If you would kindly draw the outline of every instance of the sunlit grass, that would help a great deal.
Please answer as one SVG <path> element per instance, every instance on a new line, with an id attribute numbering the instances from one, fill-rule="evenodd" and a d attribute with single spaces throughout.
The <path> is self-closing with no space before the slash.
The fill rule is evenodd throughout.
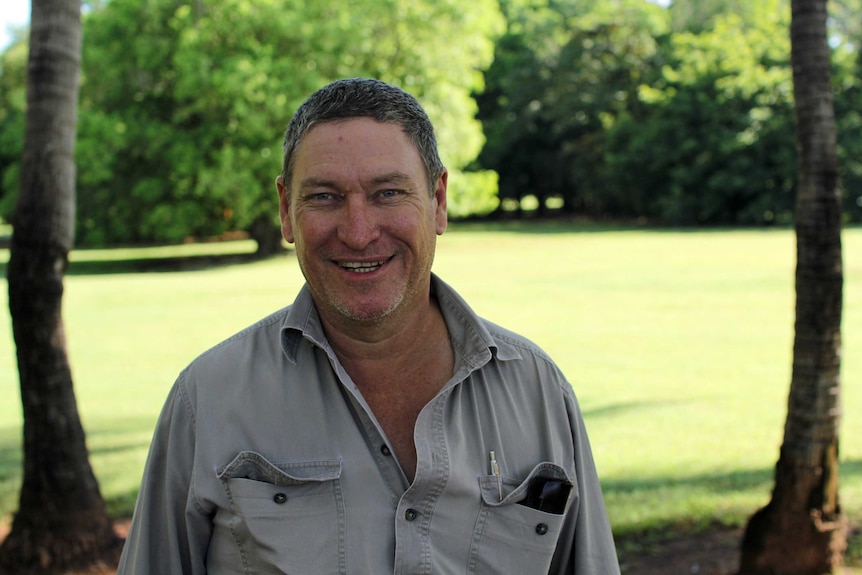
<path id="1" fill-rule="evenodd" d="M 570 378 L 585 414 L 611 517 L 616 533 L 704 527 L 715 522 L 740 526 L 751 512 L 768 501 L 773 469 L 781 440 L 789 385 L 793 330 L 795 242 L 792 230 L 696 232 L 585 228 L 572 225 L 545 227 L 517 224 L 455 226 L 439 240 L 435 271 L 462 293 L 480 314 L 524 334 L 546 348 Z M 288 255 L 251 263 L 183 272 L 73 274 L 66 279 L 65 318 L 80 409 L 86 426 L 94 466 L 113 513 L 130 514 L 154 420 L 178 371 L 200 352 L 271 311 L 290 303 L 303 280 L 294 257 Z M 862 229 L 848 229 L 844 235 L 845 273 L 842 457 L 841 493 L 845 509 L 856 523 L 862 520 L 862 417 L 862 303 Z M 19 441 L 21 420 L 11 332 L 5 311 L 0 321 L 0 431 L 0 519 L 15 509 L 20 475 Z M 74 253 L 76 263 L 190 255 L 191 245 L 142 254 L 136 250 Z M 249 246 L 230 245 L 237 251 L 249 251 Z M 4 284 L 0 304 L 7 308 Z"/>

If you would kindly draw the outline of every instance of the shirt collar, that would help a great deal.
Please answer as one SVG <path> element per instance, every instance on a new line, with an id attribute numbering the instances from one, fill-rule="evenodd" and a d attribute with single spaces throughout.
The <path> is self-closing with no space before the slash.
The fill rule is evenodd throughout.
<path id="1" fill-rule="evenodd" d="M 447 326 L 456 356 L 473 369 L 479 368 L 495 357 L 500 360 L 519 359 L 521 355 L 517 346 L 513 345 L 498 333 L 494 334 L 489 327 L 493 325 L 481 319 L 454 289 L 432 273 L 431 278 L 431 291 L 436 295 Z M 306 283 L 301 289 L 289 310 L 281 329 L 281 343 L 283 351 L 291 362 L 295 362 L 299 347 L 303 339 L 329 352 L 329 346 L 310 289 Z"/>
<path id="2" fill-rule="evenodd" d="M 308 285 L 304 284 L 289 310 L 281 328 L 281 343 L 283 351 L 288 359 L 295 363 L 299 347 L 303 338 L 324 349 L 328 349 L 328 343 Z"/>

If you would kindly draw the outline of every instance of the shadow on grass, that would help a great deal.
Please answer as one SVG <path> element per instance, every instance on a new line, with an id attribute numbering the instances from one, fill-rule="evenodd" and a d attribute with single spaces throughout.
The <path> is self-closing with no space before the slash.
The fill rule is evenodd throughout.
<path id="1" fill-rule="evenodd" d="M 657 407 L 666 407 L 674 405 L 683 405 L 695 400 L 689 399 L 687 400 L 658 400 L 622 402 L 592 407 L 586 406 L 581 407 L 583 417 L 587 420 L 594 418 L 611 417 L 635 411 L 650 409 Z"/>
<path id="2" fill-rule="evenodd" d="M 561 217 L 542 219 L 535 218 L 492 220 L 456 220 L 451 222 L 451 230 L 461 232 L 501 232 L 531 234 L 557 234 L 613 232 L 624 231 L 641 231 L 652 228 L 644 226 L 610 223 L 587 222 L 579 218 L 569 218 Z"/>
<path id="3" fill-rule="evenodd" d="M 113 421 L 101 421 L 88 430 L 86 435 L 91 465 L 96 458 L 109 458 L 148 449 L 155 422 L 152 417 L 137 417 Z M 0 429 L 0 522 L 4 521 L 17 507 L 21 479 L 23 472 L 23 458 L 20 428 L 7 426 Z M 105 497 L 109 515 L 120 518 L 127 518 L 131 516 L 137 494 L 137 487 L 124 492 Z M 114 475 L 129 473 L 128 468 L 106 465 L 100 474 L 100 481 L 105 479 L 105 473 Z"/>
<path id="4" fill-rule="evenodd" d="M 185 255 L 181 253 L 183 246 L 177 246 L 177 254 L 148 257 L 125 257 L 119 256 L 115 259 L 107 258 L 88 258 L 87 249 L 74 252 L 74 258 L 70 263 L 65 275 L 74 276 L 138 273 L 153 273 L 199 271 L 234 265 L 247 264 L 292 254 L 293 250 L 287 250 L 271 255 L 260 255 L 254 252 L 220 253 Z M 8 268 L 8 252 L 7 257 L 0 261 L 0 277 L 6 277 Z M 119 247 L 116 253 L 121 254 L 130 251 Z"/>
<path id="5" fill-rule="evenodd" d="M 764 494 L 763 505 L 768 503 L 774 480 L 774 467 L 760 469 L 744 469 L 677 477 L 654 477 L 644 478 L 628 477 L 602 480 L 603 491 L 607 499 L 618 498 L 658 502 L 677 493 L 693 494 L 700 493 L 706 497 L 743 492 L 759 492 Z M 683 534 L 699 533 L 716 527 L 740 527 L 736 525 L 722 525 L 719 517 L 698 517 L 677 516 L 653 522 L 648 525 L 616 533 L 623 545 L 665 541 Z M 840 482 L 862 483 L 862 460 L 848 460 L 840 463 Z M 853 523 L 858 524 L 862 519 L 851 511 Z M 758 509 L 751 508 L 752 515 Z"/>
<path id="6" fill-rule="evenodd" d="M 607 493 L 623 494 L 653 491 L 657 492 L 678 490 L 723 493 L 721 492 L 760 489 L 768 487 L 773 477 L 772 468 L 763 470 L 736 470 L 723 473 L 708 473 L 683 477 L 652 477 L 644 479 L 632 477 L 602 480 L 603 490 Z"/>
<path id="7" fill-rule="evenodd" d="M 253 254 L 227 254 L 147 258 L 141 259 L 109 260 L 71 261 L 66 275 L 97 275 L 127 273 L 152 273 L 198 271 L 233 265 L 250 263 L 263 260 L 267 256 L 260 256 Z M 5 274 L 5 263 L 2 270 Z"/>
<path id="8" fill-rule="evenodd" d="M 554 216 L 544 217 L 526 216 L 522 218 L 513 218 L 478 220 L 451 220 L 451 229 L 464 232 L 503 232 L 533 234 L 560 234 L 618 232 L 637 232 L 701 234 L 747 231 L 770 233 L 792 231 L 792 226 L 786 225 L 762 226 L 674 226 L 641 221 L 608 221 L 589 219 L 578 216 Z"/>
<path id="9" fill-rule="evenodd" d="M 839 481 L 840 483 L 840 477 L 846 476 L 862 478 L 862 460 L 841 461 Z"/>
<path id="10" fill-rule="evenodd" d="M 155 428 L 158 413 L 151 416 L 141 415 L 119 419 L 110 419 L 102 418 L 85 427 L 86 439 L 90 456 L 109 456 L 148 448 Z"/>
<path id="11" fill-rule="evenodd" d="M 715 492 L 719 493 L 742 490 L 771 488 L 774 477 L 774 468 L 761 469 L 737 470 L 722 473 L 707 473 L 693 476 L 668 478 L 660 477 L 653 477 L 642 479 L 634 477 L 602 480 L 603 488 L 606 493 L 631 493 L 649 491 L 663 491 L 677 489 L 683 489 L 687 491 Z M 841 478 L 855 481 L 862 480 L 862 460 L 841 461 L 839 474 Z"/>
<path id="12" fill-rule="evenodd" d="M 21 475 L 23 459 L 22 457 L 20 441 L 17 440 L 11 441 L 4 440 L 0 442 L 0 485 L 11 482 Z"/>

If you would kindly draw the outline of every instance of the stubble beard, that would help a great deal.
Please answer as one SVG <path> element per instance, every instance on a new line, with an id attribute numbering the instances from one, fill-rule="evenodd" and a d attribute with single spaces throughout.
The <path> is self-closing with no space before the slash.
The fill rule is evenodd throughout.
<path id="1" fill-rule="evenodd" d="M 342 300 L 332 299 L 329 300 L 335 310 L 341 314 L 341 316 L 356 323 L 367 324 L 379 324 L 392 315 L 404 300 L 404 292 L 402 291 L 397 297 L 392 300 L 386 308 L 381 311 L 373 311 L 363 312 L 355 309 Z"/>
<path id="2" fill-rule="evenodd" d="M 373 326 L 382 324 L 393 316 L 404 305 L 409 305 L 410 301 L 420 301 L 422 278 L 430 278 L 431 269 L 436 249 L 436 237 L 433 237 L 430 256 L 422 265 L 423 271 L 416 277 L 412 278 L 408 277 L 404 283 L 398 286 L 397 292 L 392 297 L 385 308 L 366 310 L 360 305 L 351 304 L 349 297 L 345 297 L 341 291 L 329 285 L 324 281 L 317 286 L 308 281 L 309 275 L 301 258 L 299 258 L 300 268 L 310 287 L 319 313 L 329 310 L 334 312 L 335 316 L 355 325 Z M 426 291 L 425 297 L 430 296 Z"/>
<path id="3" fill-rule="evenodd" d="M 319 313 L 326 313 L 328 309 L 336 317 L 340 317 L 350 323 L 358 324 L 371 325 L 382 323 L 396 311 L 404 301 L 410 286 L 402 286 L 384 308 L 366 309 L 361 305 L 354 303 L 340 290 L 329 285 L 324 281 L 317 285 L 308 281 L 309 276 L 300 260 L 300 267 L 311 289 Z"/>

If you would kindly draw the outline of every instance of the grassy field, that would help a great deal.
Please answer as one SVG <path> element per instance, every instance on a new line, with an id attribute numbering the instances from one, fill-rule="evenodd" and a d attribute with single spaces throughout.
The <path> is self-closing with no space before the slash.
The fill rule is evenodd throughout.
<path id="1" fill-rule="evenodd" d="M 717 524 L 742 525 L 749 514 L 767 502 L 782 434 L 790 376 L 793 330 L 795 238 L 791 230 L 693 231 L 614 229 L 559 224 L 541 227 L 517 223 L 502 225 L 457 225 L 439 240 L 435 271 L 462 293 L 480 314 L 526 335 L 547 349 L 571 379 L 585 415 L 616 534 L 688 532 Z M 216 251 L 246 252 L 254 247 L 248 242 L 141 250 L 80 251 L 73 254 L 73 266 L 66 283 L 65 315 L 75 383 L 96 471 L 113 515 L 127 516 L 131 511 L 152 428 L 163 400 L 178 371 L 197 354 L 269 312 L 290 303 L 303 279 L 293 256 L 215 266 L 207 257 Z M 862 228 L 844 233 L 845 288 L 841 491 L 845 510 L 856 525 L 862 522 L 862 329 Z M 20 477 L 20 406 L 8 311 L 0 315 L 0 522 L 7 521 L 15 506 Z M 181 254 L 190 269 L 176 272 L 159 263 Z M 0 307 L 8 310 L 4 279 Z M 147 257 L 146 273 L 132 271 Z"/>

